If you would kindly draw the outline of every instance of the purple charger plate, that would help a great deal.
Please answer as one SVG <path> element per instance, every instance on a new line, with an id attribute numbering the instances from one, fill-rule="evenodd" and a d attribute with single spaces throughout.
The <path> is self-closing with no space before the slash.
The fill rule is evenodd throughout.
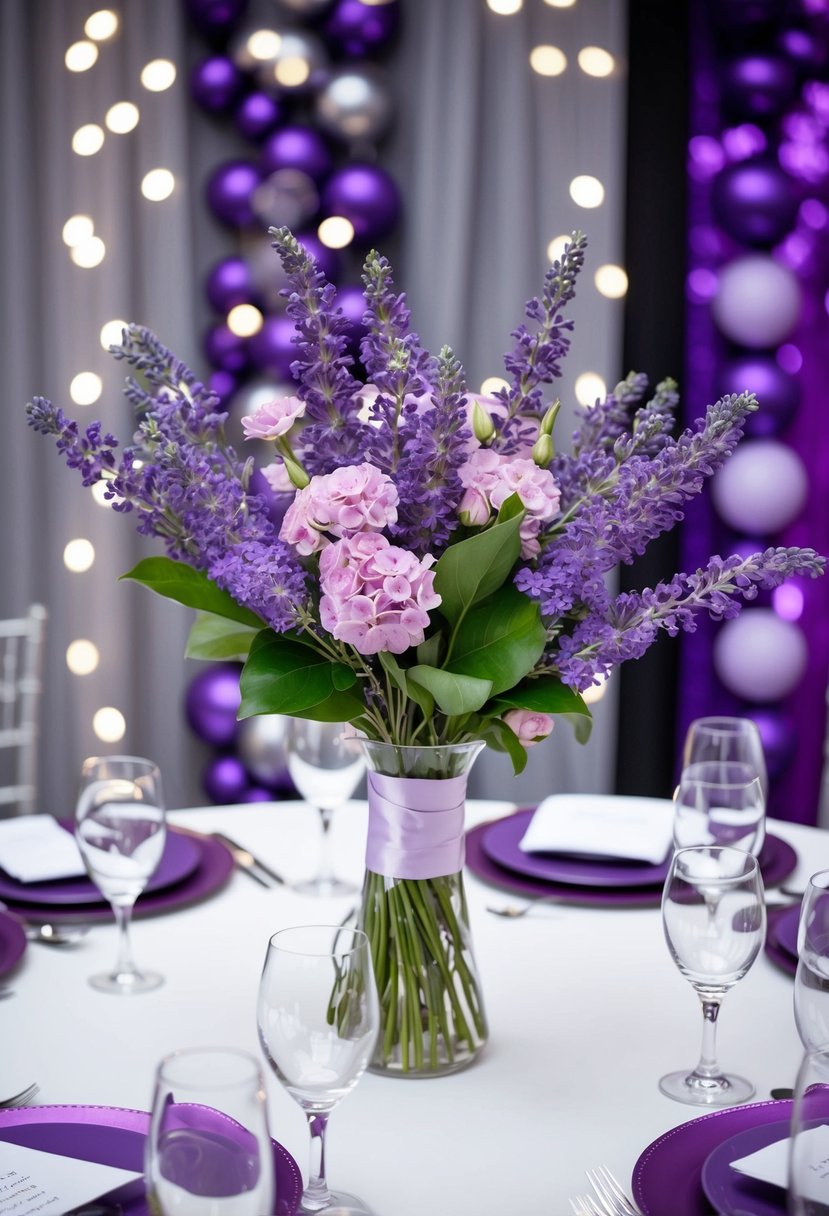
<path id="1" fill-rule="evenodd" d="M 194 871 L 178 884 L 142 894 L 135 903 L 134 917 L 140 917 L 163 913 L 195 902 L 215 892 L 226 882 L 234 867 L 233 857 L 224 845 L 210 837 L 178 830 L 194 842 L 199 852 L 199 861 Z M 26 902 L 9 908 L 30 922 L 73 923 L 105 922 L 114 920 L 110 905 L 70 905 L 66 907 Z"/>
<path id="2" fill-rule="evenodd" d="M 35 1149 L 143 1173 L 144 1146 L 150 1118 L 149 1113 L 129 1109 L 94 1106 L 64 1106 L 25 1107 L 0 1110 L 0 1140 Z M 276 1216 L 294 1216 L 302 1194 L 302 1177 L 296 1162 L 283 1146 L 272 1140 L 277 1192 Z M 138 1179 L 109 1193 L 116 1210 L 124 1216 L 150 1216 L 143 1179 Z"/>
<path id="3" fill-rule="evenodd" d="M 792 1100 L 773 1100 L 717 1110 L 673 1128 L 657 1139 L 644 1150 L 635 1164 L 632 1177 L 633 1197 L 645 1216 L 711 1216 L 712 1209 L 702 1189 L 702 1170 L 710 1154 L 740 1132 L 790 1120 Z"/>
<path id="4" fill-rule="evenodd" d="M 754 1216 L 786 1216 L 786 1195 L 784 1189 L 741 1174 L 731 1168 L 730 1164 L 790 1135 L 790 1122 L 781 1121 L 747 1129 L 726 1140 L 710 1153 L 702 1167 L 701 1180 L 703 1191 L 719 1216 L 744 1216 L 747 1212 Z"/>
<path id="5" fill-rule="evenodd" d="M 619 887 L 650 886 L 663 883 L 669 869 L 669 858 L 658 864 L 612 858 L 581 857 L 522 851 L 519 845 L 535 811 L 531 808 L 521 810 L 491 824 L 482 839 L 482 846 L 488 857 L 502 867 L 547 882 L 559 882 L 572 885 Z"/>
<path id="6" fill-rule="evenodd" d="M 638 906 L 657 906 L 661 903 L 662 881 L 654 885 L 607 888 L 599 886 L 591 887 L 539 879 L 514 872 L 492 860 L 486 853 L 483 842 L 486 834 L 494 824 L 502 821 L 496 820 L 479 825 L 466 833 L 466 864 L 471 872 L 487 883 L 528 898 L 551 895 L 571 904 L 611 907 Z M 767 834 L 760 859 L 761 870 L 766 886 L 772 886 L 780 882 L 792 872 L 797 864 L 797 855 L 792 847 L 780 838 Z M 528 813 L 519 811 L 509 818 Z"/>
<path id="7" fill-rule="evenodd" d="M 36 883 L 24 883 L 0 872 L 0 899 L 21 904 L 53 905 L 64 907 L 72 904 L 85 905 L 102 905 L 106 903 L 94 883 L 87 876 Z M 164 850 L 158 866 L 145 888 L 145 895 L 178 884 L 194 872 L 201 862 L 201 853 L 193 838 L 173 828 L 168 828 Z M 60 822 L 62 827 L 71 831 L 71 824 Z"/>
<path id="8" fill-rule="evenodd" d="M 764 949 L 767 957 L 780 968 L 793 977 L 796 973 L 798 963 L 797 946 L 797 932 L 800 910 L 799 903 L 791 907 L 767 909 L 767 919 L 768 925 Z"/>
<path id="9" fill-rule="evenodd" d="M 0 976 L 5 975 L 19 962 L 27 946 L 27 940 L 23 924 L 13 915 L 0 909 Z"/>

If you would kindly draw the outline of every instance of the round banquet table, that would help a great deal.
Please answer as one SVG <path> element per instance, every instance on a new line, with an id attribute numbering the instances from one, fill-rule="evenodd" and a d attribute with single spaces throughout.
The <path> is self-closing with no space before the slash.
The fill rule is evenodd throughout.
<path id="1" fill-rule="evenodd" d="M 695 1111 L 661 1096 L 656 1085 L 661 1074 L 697 1061 L 702 1021 L 696 996 L 670 961 L 657 908 L 550 905 L 517 922 L 489 915 L 485 905 L 516 901 L 467 873 L 466 884 L 476 953 L 490 1025 L 490 1042 L 477 1064 L 451 1077 L 412 1082 L 367 1074 L 332 1116 L 328 1139 L 328 1174 L 333 1186 L 359 1194 L 381 1216 L 511 1216 L 519 1212 L 567 1216 L 570 1196 L 587 1188 L 583 1170 L 604 1164 L 627 1185 L 639 1153 L 666 1130 L 695 1116 Z M 79 946 L 59 948 L 30 944 L 17 968 L 4 978 L 15 994 L 0 1003 L 0 1096 L 34 1080 L 40 1083 L 39 1104 L 92 1104 L 148 1109 L 157 1060 L 178 1047 L 232 1044 L 258 1053 L 255 1013 L 257 988 L 268 936 L 285 925 L 342 920 L 353 900 L 311 898 L 285 888 L 266 889 L 236 870 L 221 891 L 197 904 L 133 922 L 133 946 L 138 963 L 163 972 L 167 982 L 157 991 L 127 999 L 93 991 L 86 978 L 115 961 L 115 926 L 97 924 Z M 775 1087 L 792 1086 L 801 1053 L 792 1015 L 792 980 L 762 953 L 746 978 L 727 996 L 720 1020 L 720 1062 L 755 1082 L 759 1100 Z M 319 814 L 298 802 L 171 811 L 170 822 L 202 832 L 224 831 L 291 880 L 313 872 L 319 843 Z M 360 882 L 365 834 L 366 806 L 353 802 L 334 813 L 332 847 L 338 873 Z M 267 1080 L 272 1133 L 307 1170 L 306 1119 L 270 1074 Z M 800 864 L 787 882 L 801 886 L 810 873 L 829 866 L 829 833 L 774 821 L 773 831 L 796 847 Z M 468 827 L 511 811 L 506 803 L 470 802 Z"/>

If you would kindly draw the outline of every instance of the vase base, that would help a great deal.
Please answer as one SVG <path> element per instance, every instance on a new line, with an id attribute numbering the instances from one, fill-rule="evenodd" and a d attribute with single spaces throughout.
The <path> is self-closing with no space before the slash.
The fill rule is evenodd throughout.
<path id="1" fill-rule="evenodd" d="M 485 1045 L 481 1045 L 477 1050 L 461 1059 L 449 1063 L 441 1064 L 433 1068 L 429 1067 L 404 1069 L 399 1065 L 369 1063 L 367 1071 L 376 1075 L 393 1079 L 416 1080 L 427 1080 L 447 1076 L 464 1070 L 472 1066 L 480 1059 Z"/>

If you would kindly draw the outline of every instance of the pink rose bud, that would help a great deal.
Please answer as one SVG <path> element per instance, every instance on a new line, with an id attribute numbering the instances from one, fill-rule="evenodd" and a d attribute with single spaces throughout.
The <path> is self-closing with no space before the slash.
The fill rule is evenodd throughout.
<path id="1" fill-rule="evenodd" d="M 526 750 L 546 738 L 552 732 L 554 725 L 553 716 L 525 709 L 516 708 L 509 711 L 503 715 L 503 720 L 516 735 Z"/>
<path id="2" fill-rule="evenodd" d="M 288 433 L 296 419 L 305 414 L 305 403 L 299 397 L 289 396 L 266 403 L 260 406 L 250 415 L 242 418 L 242 425 L 246 439 L 256 439 L 273 440 Z"/>

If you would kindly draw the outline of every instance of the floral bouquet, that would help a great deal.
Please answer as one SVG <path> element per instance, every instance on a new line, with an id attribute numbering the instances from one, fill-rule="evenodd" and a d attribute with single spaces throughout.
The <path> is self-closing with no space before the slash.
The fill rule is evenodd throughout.
<path id="1" fill-rule="evenodd" d="M 673 438 L 676 385 L 667 379 L 649 396 L 645 376 L 632 373 L 603 401 L 581 411 L 569 453 L 558 450 L 553 434 L 559 403 L 545 401 L 544 386 L 558 379 L 573 323 L 563 317 L 584 258 L 586 240 L 578 232 L 547 273 L 541 297 L 530 301 L 505 363 L 510 385 L 487 399 L 468 393 L 461 365 L 447 346 L 433 357 L 420 344 L 386 258 L 370 252 L 364 270 L 366 308 L 359 377 L 346 353 L 349 326 L 315 261 L 285 228 L 270 230 L 289 281 L 287 311 L 295 323 L 297 394 L 262 406 L 241 422 L 247 438 L 273 442 L 275 458 L 261 472 L 272 494 L 253 493 L 253 460 L 242 461 L 227 441 L 216 397 L 147 330 L 130 325 L 112 354 L 135 368 L 125 390 L 139 417 L 135 437 L 118 458 L 116 440 L 96 423 L 82 431 L 42 397 L 27 406 L 30 425 L 57 438 L 57 446 L 89 486 L 102 479 L 115 510 L 137 513 L 139 531 L 162 538 L 168 556 L 144 559 L 128 576 L 197 610 L 187 654 L 202 659 L 242 658 L 240 716 L 273 713 L 352 724 L 366 742 L 370 815 L 362 923 L 370 937 L 384 1020 L 376 1065 L 416 1075 L 445 1071 L 471 1060 L 486 1038 L 486 1024 L 470 947 L 462 881 L 464 792 L 467 769 L 483 744 L 509 754 L 517 772 L 526 762 L 526 749 L 550 733 L 556 717 L 568 718 L 582 741 L 589 735 L 590 714 L 580 694 L 621 662 L 641 656 L 662 631 L 693 630 L 697 612 L 729 619 L 745 600 L 795 574 L 819 575 L 825 563 L 812 549 L 771 548 L 751 556 L 713 557 L 706 567 L 637 593 L 611 594 L 605 577 L 682 518 L 683 506 L 732 452 L 757 401 L 750 393 L 724 397 L 691 429 Z"/>

